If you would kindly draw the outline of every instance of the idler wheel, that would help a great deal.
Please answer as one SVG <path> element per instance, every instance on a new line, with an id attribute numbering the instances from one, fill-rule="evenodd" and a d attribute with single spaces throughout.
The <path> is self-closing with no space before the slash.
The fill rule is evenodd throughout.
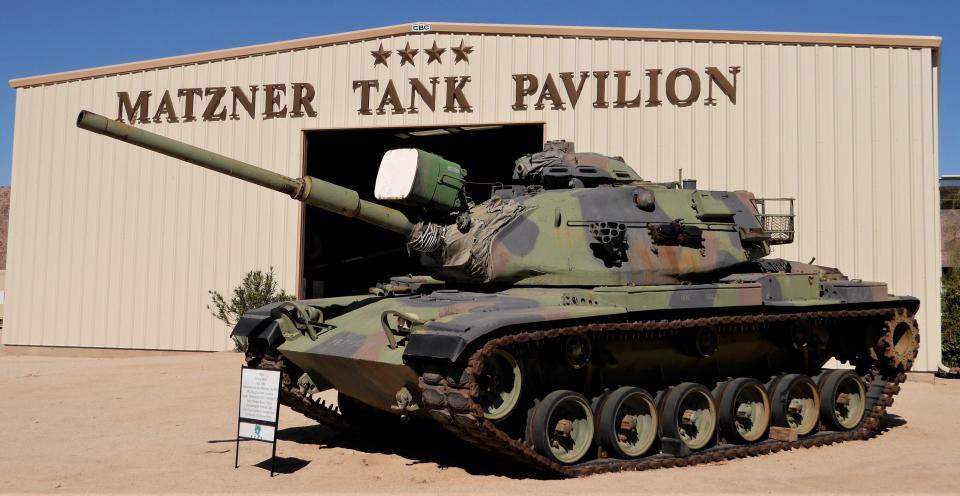
<path id="1" fill-rule="evenodd" d="M 528 428 L 529 435 L 534 447 L 539 453 L 556 462 L 563 464 L 573 464 L 581 460 L 589 452 L 594 440 L 594 419 L 588 400 L 581 394 L 566 390 L 558 390 L 549 394 L 535 406 Z"/>
<path id="2" fill-rule="evenodd" d="M 520 367 L 515 358 L 508 351 L 497 349 L 485 358 L 483 368 L 476 380 L 479 386 L 478 402 L 483 409 L 485 418 L 493 421 L 497 421 L 505 418 L 512 413 L 519 401 L 522 384 L 522 375 Z"/>
<path id="3" fill-rule="evenodd" d="M 831 370 L 822 375 L 820 379 L 821 406 L 820 413 L 821 419 L 829 429 L 839 431 L 852 430 L 859 425 L 865 414 L 866 396 L 866 386 L 862 378 L 853 371 L 849 370 Z"/>
<path id="4" fill-rule="evenodd" d="M 769 397 L 763 384 L 755 379 L 743 377 L 731 380 L 719 386 L 713 393 L 718 400 L 720 429 L 727 441 L 734 443 L 743 444 L 756 442 L 766 435 L 771 419 L 771 409 Z"/>
<path id="5" fill-rule="evenodd" d="M 817 386 L 810 377 L 802 374 L 785 374 L 774 380 L 768 387 L 770 394 L 771 408 L 773 424 L 777 426 L 795 428 L 798 435 L 802 437 L 811 433 L 817 428 L 820 408 L 820 396 Z"/>
<path id="6" fill-rule="evenodd" d="M 666 391 L 662 397 L 660 406 L 661 418 L 661 436 L 679 439 L 691 450 L 699 450 L 707 447 L 714 441 L 717 424 L 717 406 L 711 393 L 705 386 L 695 383 L 682 383 Z"/>
<path id="7" fill-rule="evenodd" d="M 622 387 L 611 392 L 602 399 L 596 410 L 598 436 L 601 447 L 611 456 L 619 458 L 635 458 L 646 454 L 652 447 L 657 439 L 658 415 L 654 398 L 645 390 L 633 387 Z"/>

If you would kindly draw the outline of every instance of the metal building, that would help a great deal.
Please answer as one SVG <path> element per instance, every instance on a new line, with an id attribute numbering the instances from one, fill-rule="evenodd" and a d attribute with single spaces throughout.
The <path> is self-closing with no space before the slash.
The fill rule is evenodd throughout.
<path id="1" fill-rule="evenodd" d="M 210 316 L 208 290 L 229 291 L 247 270 L 274 267 L 286 290 L 313 297 L 362 290 L 382 269 L 409 270 L 392 237 L 300 206 L 290 198 L 76 129 L 74 119 L 84 108 L 292 176 L 314 174 L 370 193 L 380 153 L 393 146 L 419 146 L 464 164 L 477 180 L 505 180 L 517 155 L 538 150 L 544 139 L 571 139 L 579 150 L 621 155 L 648 180 L 697 177 L 701 189 L 748 189 L 760 196 L 798 198 L 797 242 L 778 248 L 778 256 L 838 267 L 854 278 L 888 281 L 893 292 L 921 297 L 922 350 L 915 369 L 934 370 L 939 360 L 938 91 L 940 38 L 925 37 L 418 23 L 12 80 L 17 90 L 6 314 L 4 344 L 195 350 L 227 349 L 227 328 Z"/>

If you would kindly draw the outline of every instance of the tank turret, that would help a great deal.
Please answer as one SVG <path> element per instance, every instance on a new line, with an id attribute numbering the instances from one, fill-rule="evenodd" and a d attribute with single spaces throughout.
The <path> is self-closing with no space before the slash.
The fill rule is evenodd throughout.
<path id="1" fill-rule="evenodd" d="M 621 158 L 589 153 L 574 153 L 570 142 L 549 142 L 543 151 L 518 159 L 513 178 L 521 184 L 497 189 L 489 200 L 476 204 L 465 193 L 467 170 L 439 156 L 417 149 L 390 149 L 382 158 L 375 185 L 375 198 L 404 206 L 403 211 L 361 199 L 357 192 L 313 177 L 292 178 L 85 111 L 76 120 L 80 127 L 290 195 L 301 202 L 406 235 L 410 249 L 420 253 L 421 264 L 430 275 L 448 282 L 552 286 L 585 286 L 631 284 L 655 285 L 715 280 L 729 273 L 749 271 L 745 266 L 769 254 L 771 244 L 792 242 L 792 213 L 774 216 L 757 209 L 767 204 L 745 191 L 706 191 L 684 188 L 692 183 L 654 183 L 642 180 Z"/>

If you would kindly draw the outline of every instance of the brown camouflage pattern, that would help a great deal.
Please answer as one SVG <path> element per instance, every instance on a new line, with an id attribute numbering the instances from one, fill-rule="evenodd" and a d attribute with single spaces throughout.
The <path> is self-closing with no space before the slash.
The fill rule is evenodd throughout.
<path id="1" fill-rule="evenodd" d="M 310 177 L 294 179 L 88 112 L 79 113 L 77 126 L 140 146 L 286 194 L 312 205 L 406 235 L 410 249 L 421 253 L 424 270 L 449 287 L 426 294 L 393 295 L 382 287 L 370 295 L 299 302 L 295 313 L 258 309 L 240 319 L 246 332 L 267 321 L 262 333 L 280 330 L 283 339 L 277 350 L 319 388 L 331 388 L 385 412 L 416 390 L 427 367 L 457 367 L 483 343 L 543 329 L 589 325 L 633 326 L 637 323 L 674 322 L 689 315 L 772 315 L 789 309 L 815 313 L 827 310 L 897 308 L 905 326 L 917 328 L 912 317 L 920 303 L 914 298 L 889 295 L 885 284 L 849 280 L 836 269 L 785 261 L 765 260 L 773 243 L 793 241 L 791 212 L 787 239 L 773 237 L 780 231 L 758 208 L 752 193 L 744 191 L 705 191 L 643 181 L 620 159 L 589 153 L 572 153 L 572 143 L 550 142 L 543 153 L 518 160 L 516 172 L 539 170 L 542 184 L 527 183 L 517 195 L 496 197 L 460 211 L 410 218 L 402 211 L 360 199 L 357 192 Z M 750 376 L 787 369 L 811 370 L 824 364 L 831 352 L 844 359 L 887 356 L 898 333 L 887 328 L 886 348 L 876 343 L 874 324 L 853 329 L 815 324 L 802 329 L 778 328 L 772 337 L 761 327 L 748 328 L 713 353 L 690 356 L 686 336 L 654 334 L 652 342 L 627 339 L 627 344 L 604 343 L 598 371 L 626 385 L 647 370 L 649 383 L 665 387 L 698 375 L 712 380 L 735 374 Z M 550 377 L 563 371 L 538 355 L 525 364 Z M 904 364 L 917 349 L 914 342 L 897 356 Z M 558 164 L 555 178 L 563 187 L 547 183 L 550 164 Z M 252 346 L 267 336 L 250 333 Z M 456 289 L 486 287 L 490 291 L 474 292 Z M 803 338 L 803 344 L 783 340 L 790 336 Z M 547 376 L 548 387 L 571 385 L 561 380 L 553 385 Z"/>

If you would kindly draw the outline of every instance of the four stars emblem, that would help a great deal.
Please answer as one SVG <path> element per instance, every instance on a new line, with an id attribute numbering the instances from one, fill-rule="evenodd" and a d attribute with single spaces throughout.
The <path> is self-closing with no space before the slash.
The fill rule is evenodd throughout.
<path id="1" fill-rule="evenodd" d="M 395 51 L 400 57 L 400 65 L 402 66 L 408 63 L 412 66 L 415 66 L 414 58 L 421 50 L 412 48 L 406 42 L 405 49 Z M 458 47 L 451 47 L 451 51 L 455 54 L 455 64 L 461 61 L 469 62 L 469 56 L 473 51 L 473 46 L 465 46 L 464 42 L 462 39 Z M 442 63 L 441 56 L 447 49 L 438 47 L 435 40 L 431 47 L 423 50 L 428 56 L 427 65 L 437 60 L 437 63 Z M 370 52 L 374 59 L 374 66 L 381 64 L 388 67 L 388 59 L 392 53 L 388 50 L 384 50 L 382 42 L 378 49 Z"/>

